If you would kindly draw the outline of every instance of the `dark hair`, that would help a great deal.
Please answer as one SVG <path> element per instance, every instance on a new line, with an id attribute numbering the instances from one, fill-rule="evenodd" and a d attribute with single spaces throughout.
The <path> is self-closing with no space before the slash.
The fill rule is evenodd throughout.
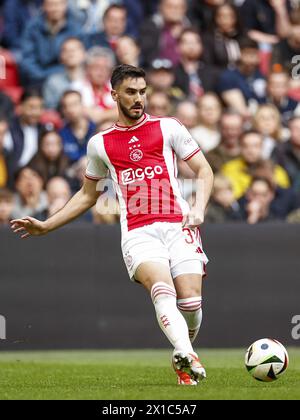
<path id="1" fill-rule="evenodd" d="M 16 183 L 19 179 L 23 171 L 28 170 L 28 169 L 33 172 L 37 175 L 43 180 L 43 175 L 40 169 L 38 168 L 33 167 L 29 164 L 25 166 L 18 169 L 14 176 L 14 179 Z"/>
<path id="2" fill-rule="evenodd" d="M 129 78 L 135 78 L 133 79 L 141 78 L 146 79 L 146 75 L 145 71 L 141 68 L 136 67 L 129 65 L 123 64 L 114 68 L 111 79 L 111 84 L 113 89 L 114 89 L 125 80 Z"/>
<path id="3" fill-rule="evenodd" d="M 116 9 L 123 11 L 125 11 L 127 15 L 127 11 L 126 7 L 120 4 L 113 4 L 109 6 L 105 11 L 103 15 L 103 20 L 105 20 L 110 12 L 111 10 Z"/>
<path id="4" fill-rule="evenodd" d="M 241 50 L 248 49 L 254 49 L 258 50 L 259 48 L 258 43 L 255 41 L 247 37 L 243 37 L 239 42 L 239 45 Z"/>
<path id="5" fill-rule="evenodd" d="M 66 91 L 62 94 L 60 99 L 60 103 L 62 103 L 62 102 L 67 96 L 75 94 L 76 95 L 81 99 L 82 99 L 82 95 L 79 91 L 75 90 L 68 90 Z"/>
<path id="6" fill-rule="evenodd" d="M 34 98 L 38 98 L 42 100 L 43 100 L 43 97 L 40 90 L 37 88 L 30 88 L 26 90 L 25 90 L 22 95 L 20 101 L 22 103 L 26 102 L 29 99 Z"/>
<path id="7" fill-rule="evenodd" d="M 224 3 L 217 6 L 216 7 L 214 10 L 213 14 L 212 27 L 215 28 L 217 27 L 217 23 L 216 22 L 217 16 L 220 10 L 225 7 L 229 7 L 234 13 L 235 14 L 236 22 L 235 28 L 237 32 L 237 35 L 243 33 L 242 19 L 241 18 L 238 8 L 233 4 L 229 1 L 225 1 Z"/>

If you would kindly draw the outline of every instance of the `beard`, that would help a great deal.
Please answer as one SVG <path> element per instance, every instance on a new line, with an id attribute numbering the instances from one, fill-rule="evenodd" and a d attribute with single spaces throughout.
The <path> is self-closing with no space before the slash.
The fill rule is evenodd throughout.
<path id="1" fill-rule="evenodd" d="M 126 108 L 120 101 L 119 104 L 121 110 L 125 116 L 129 119 L 131 119 L 135 121 L 139 120 L 141 118 L 145 111 L 145 107 L 142 105 L 141 104 L 141 108 L 137 114 L 133 114 L 132 111 L 133 110 L 132 108 L 130 109 Z"/>

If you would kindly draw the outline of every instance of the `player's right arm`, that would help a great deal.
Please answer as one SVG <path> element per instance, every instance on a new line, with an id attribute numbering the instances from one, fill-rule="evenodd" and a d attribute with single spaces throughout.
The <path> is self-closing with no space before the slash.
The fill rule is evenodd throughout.
<path id="1" fill-rule="evenodd" d="M 69 223 L 80 216 L 95 205 L 98 199 L 100 194 L 97 190 L 97 181 L 106 177 L 108 173 L 108 169 L 101 158 L 101 135 L 96 135 L 88 142 L 87 152 L 88 162 L 85 181 L 82 187 L 62 209 L 45 221 L 40 221 L 31 217 L 27 217 L 11 221 L 11 227 L 14 233 L 20 234 L 22 239 L 28 238 L 30 236 L 41 236 L 53 231 Z"/>
<path id="2" fill-rule="evenodd" d="M 20 234 L 22 239 L 28 238 L 30 236 L 41 236 L 53 231 L 69 223 L 77 218 L 95 205 L 99 197 L 99 193 L 96 188 L 97 182 L 86 178 L 82 187 L 60 211 L 45 221 L 40 221 L 31 217 L 26 217 L 22 219 L 11 220 L 11 227 L 14 233 Z"/>

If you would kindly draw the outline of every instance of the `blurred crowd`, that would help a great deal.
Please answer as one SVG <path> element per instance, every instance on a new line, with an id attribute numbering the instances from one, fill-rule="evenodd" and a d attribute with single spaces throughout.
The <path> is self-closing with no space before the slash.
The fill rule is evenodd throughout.
<path id="1" fill-rule="evenodd" d="M 147 112 L 156 116 L 176 116 L 189 130 L 205 154 L 215 173 L 215 184 L 207 215 L 207 223 L 244 222 L 251 224 L 269 221 L 282 220 L 300 224 L 300 0 L 41 0 L 0 0 L 0 225 L 8 224 L 10 219 L 28 216 L 44 219 L 59 210 L 81 186 L 86 168 L 86 148 L 88 140 L 98 131 L 110 127 L 117 118 L 116 107 L 110 96 L 110 78 L 113 67 L 120 63 L 142 66 L 146 69 L 149 86 Z M 99 206 L 79 219 L 89 223 L 116 223 L 119 218 L 117 205 L 115 214 L 100 215 Z M 184 161 L 178 161 L 181 179 L 191 179 L 195 176 Z M 191 190 L 188 199 L 193 203 L 194 195 Z"/>

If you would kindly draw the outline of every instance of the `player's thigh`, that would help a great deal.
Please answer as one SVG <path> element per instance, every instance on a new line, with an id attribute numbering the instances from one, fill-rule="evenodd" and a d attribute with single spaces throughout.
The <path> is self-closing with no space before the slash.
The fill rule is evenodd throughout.
<path id="1" fill-rule="evenodd" d="M 173 287 L 174 285 L 170 270 L 170 269 L 167 265 L 155 262 L 145 262 L 140 264 L 135 273 L 135 279 L 145 287 L 149 292 L 155 284 L 159 282 L 163 282 Z"/>
<path id="2" fill-rule="evenodd" d="M 186 299 L 188 298 L 202 296 L 202 275 L 198 274 L 183 274 L 178 276 L 174 279 L 174 283 L 176 290 L 178 299 Z"/>

